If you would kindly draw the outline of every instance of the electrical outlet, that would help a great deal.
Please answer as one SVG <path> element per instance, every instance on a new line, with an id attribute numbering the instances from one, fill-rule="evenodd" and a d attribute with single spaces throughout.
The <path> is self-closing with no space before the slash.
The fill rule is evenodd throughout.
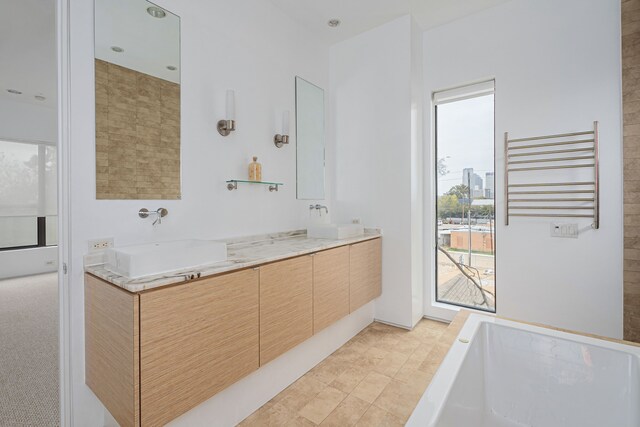
<path id="1" fill-rule="evenodd" d="M 574 223 L 551 223 L 551 237 L 574 238 L 578 238 L 578 224 Z"/>
<path id="2" fill-rule="evenodd" d="M 352 220 L 352 224 L 360 224 L 361 222 L 360 218 L 353 218 Z"/>
<path id="3" fill-rule="evenodd" d="M 89 252 L 103 251 L 104 250 L 108 248 L 110 248 L 114 246 L 114 239 L 112 238 L 103 238 L 101 239 L 97 239 L 89 240 L 88 244 L 89 248 Z"/>

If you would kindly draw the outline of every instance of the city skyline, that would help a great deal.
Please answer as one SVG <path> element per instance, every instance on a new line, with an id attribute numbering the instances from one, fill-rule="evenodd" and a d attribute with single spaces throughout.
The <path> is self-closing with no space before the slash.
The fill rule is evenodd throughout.
<path id="1" fill-rule="evenodd" d="M 486 188 L 486 173 L 494 173 L 494 133 L 493 110 L 493 94 L 438 106 L 437 161 L 444 165 L 444 174 L 438 176 L 437 190 L 438 196 L 445 194 L 453 187 L 462 183 L 464 169 L 472 168 L 479 177 L 485 180 L 482 188 Z"/>

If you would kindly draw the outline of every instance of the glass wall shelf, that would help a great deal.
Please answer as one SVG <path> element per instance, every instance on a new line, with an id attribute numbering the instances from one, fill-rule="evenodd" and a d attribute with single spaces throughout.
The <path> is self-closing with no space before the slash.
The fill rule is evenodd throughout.
<path id="1" fill-rule="evenodd" d="M 260 181 L 240 180 L 226 180 L 227 186 L 228 191 L 236 190 L 238 187 L 238 183 L 249 184 L 268 185 L 269 191 L 273 192 L 274 191 L 278 191 L 279 186 L 285 185 L 283 183 L 273 182 Z"/>

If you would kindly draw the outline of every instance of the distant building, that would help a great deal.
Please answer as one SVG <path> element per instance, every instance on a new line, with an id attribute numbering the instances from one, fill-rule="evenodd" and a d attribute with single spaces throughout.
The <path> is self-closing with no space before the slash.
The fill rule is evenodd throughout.
<path id="1" fill-rule="evenodd" d="M 469 186 L 471 190 L 471 194 L 473 198 L 480 198 L 484 197 L 483 185 L 483 181 L 481 177 L 474 172 L 473 168 L 464 168 L 463 171 L 462 184 Z"/>
<path id="2" fill-rule="evenodd" d="M 452 249 L 465 250 L 469 249 L 469 234 L 471 235 L 471 250 L 478 252 L 486 252 L 493 253 L 494 249 L 494 240 L 493 236 L 490 232 L 490 230 L 473 230 L 469 233 L 468 229 L 464 230 L 457 229 L 459 230 L 451 230 L 448 237 L 443 236 L 443 243 L 448 242 Z"/>
<path id="3" fill-rule="evenodd" d="M 494 172 L 487 172 L 485 175 L 485 198 L 494 198 L 495 194 L 494 193 L 494 187 L 495 183 L 494 178 Z"/>

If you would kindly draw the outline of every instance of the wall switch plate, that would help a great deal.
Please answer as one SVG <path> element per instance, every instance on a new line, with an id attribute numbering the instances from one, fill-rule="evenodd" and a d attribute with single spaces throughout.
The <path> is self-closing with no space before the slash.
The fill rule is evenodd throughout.
<path id="1" fill-rule="evenodd" d="M 551 223 L 551 237 L 574 238 L 578 238 L 579 233 L 578 228 L 578 224 L 574 223 Z"/>
<path id="2" fill-rule="evenodd" d="M 103 238 L 101 239 L 93 239 L 88 241 L 89 251 L 90 252 L 102 251 L 108 248 L 110 248 L 114 246 L 114 239 L 112 238 Z"/>

